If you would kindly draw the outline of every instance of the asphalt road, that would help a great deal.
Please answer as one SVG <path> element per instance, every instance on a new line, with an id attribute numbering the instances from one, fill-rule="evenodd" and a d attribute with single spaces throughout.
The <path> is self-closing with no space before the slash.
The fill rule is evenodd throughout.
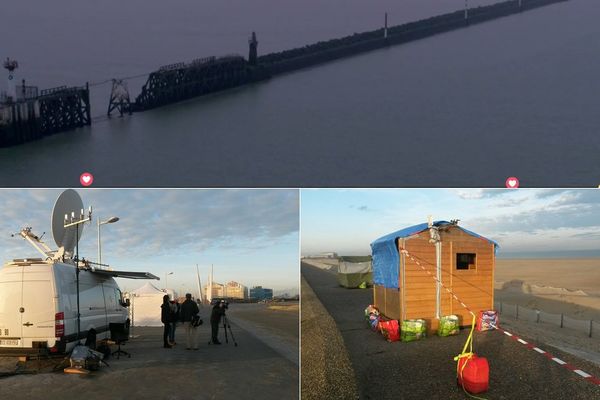
<path id="1" fill-rule="evenodd" d="M 171 400 L 208 399 L 299 399 L 298 366 L 237 325 L 231 324 L 238 346 L 234 346 L 232 342 L 220 346 L 207 344 L 210 338 L 210 325 L 206 324 L 199 328 L 199 351 L 185 350 L 184 330 L 180 327 L 176 332 L 177 345 L 171 349 L 162 349 L 162 327 L 135 327 L 132 334 L 137 336 L 121 347 L 131 353 L 131 358 L 108 358 L 109 367 L 103 367 L 87 376 L 65 374 L 61 372 L 18 375 L 0 379 L 0 398 L 21 399 L 57 399 L 84 398 L 90 400 L 121 399 Z M 36 366 L 34 360 L 28 368 L 32 373 Z"/>
<path id="2" fill-rule="evenodd" d="M 467 398 L 462 389 L 456 386 L 456 365 L 452 358 L 460 353 L 469 331 L 464 330 L 457 336 L 444 338 L 433 336 L 420 341 L 405 343 L 401 342 L 387 343 L 380 334 L 370 331 L 364 319 L 364 310 L 372 301 L 372 290 L 346 289 L 339 287 L 334 273 L 321 270 L 303 263 L 301 267 L 302 274 L 336 323 L 341 333 L 354 370 L 361 399 L 462 399 Z M 497 331 L 476 333 L 474 337 L 474 351 L 479 355 L 487 358 L 490 366 L 490 390 L 483 396 L 490 399 L 585 399 L 600 398 L 600 388 L 543 356 L 514 341 Z M 600 377 L 600 368 L 592 363 L 574 357 L 530 338 L 533 342 L 569 363 L 595 376 Z"/>

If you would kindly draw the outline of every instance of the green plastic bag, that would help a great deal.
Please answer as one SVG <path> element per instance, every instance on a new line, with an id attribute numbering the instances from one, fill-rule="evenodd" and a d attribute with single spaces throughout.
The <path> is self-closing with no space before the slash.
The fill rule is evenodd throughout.
<path id="1" fill-rule="evenodd" d="M 422 319 L 413 319 L 409 320 L 403 320 L 401 327 L 401 341 L 406 342 L 418 340 L 426 336 L 426 321 Z"/>
<path id="2" fill-rule="evenodd" d="M 450 315 L 448 316 L 444 316 L 440 318 L 438 329 L 438 335 L 443 337 L 447 336 L 456 335 L 459 333 L 459 318 L 455 315 Z"/>

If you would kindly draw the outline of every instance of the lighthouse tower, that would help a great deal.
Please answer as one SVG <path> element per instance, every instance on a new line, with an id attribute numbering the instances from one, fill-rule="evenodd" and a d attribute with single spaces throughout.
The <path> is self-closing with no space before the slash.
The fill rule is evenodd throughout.
<path id="1" fill-rule="evenodd" d="M 252 36 L 249 40 L 249 56 L 248 61 L 249 65 L 253 66 L 257 65 L 257 49 L 258 43 L 257 39 L 256 34 L 255 32 L 252 32 Z"/>
<path id="2" fill-rule="evenodd" d="M 14 102 L 17 100 L 16 91 L 16 82 L 15 71 L 18 67 L 18 62 L 15 60 L 10 60 L 8 57 L 3 64 L 4 68 L 8 70 L 7 98 L 7 102 Z"/>

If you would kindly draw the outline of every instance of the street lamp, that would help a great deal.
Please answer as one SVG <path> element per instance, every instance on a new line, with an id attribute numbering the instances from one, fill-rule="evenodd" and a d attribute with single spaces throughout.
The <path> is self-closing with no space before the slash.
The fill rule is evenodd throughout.
<path id="1" fill-rule="evenodd" d="M 167 292 L 168 288 L 167 282 L 168 276 L 169 275 L 173 275 L 173 272 L 168 272 L 170 273 L 165 273 L 165 293 Z"/>
<path id="2" fill-rule="evenodd" d="M 100 226 L 105 224 L 114 223 L 120 220 L 119 219 L 118 217 L 112 217 L 107 220 L 101 222 L 99 218 L 96 220 L 98 221 L 97 225 L 98 229 L 98 264 L 102 264 L 101 255 L 101 241 Z"/>

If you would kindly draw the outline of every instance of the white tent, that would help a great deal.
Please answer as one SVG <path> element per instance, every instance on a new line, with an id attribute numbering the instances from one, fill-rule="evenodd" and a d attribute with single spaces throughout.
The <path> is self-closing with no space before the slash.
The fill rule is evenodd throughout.
<path id="1" fill-rule="evenodd" d="M 175 294 L 172 289 L 161 290 L 157 288 L 149 282 L 143 286 L 131 292 L 130 293 L 130 318 L 134 326 L 162 326 L 161 319 L 161 306 L 163 297 L 165 294 L 169 294 L 171 300 L 173 299 Z"/>

